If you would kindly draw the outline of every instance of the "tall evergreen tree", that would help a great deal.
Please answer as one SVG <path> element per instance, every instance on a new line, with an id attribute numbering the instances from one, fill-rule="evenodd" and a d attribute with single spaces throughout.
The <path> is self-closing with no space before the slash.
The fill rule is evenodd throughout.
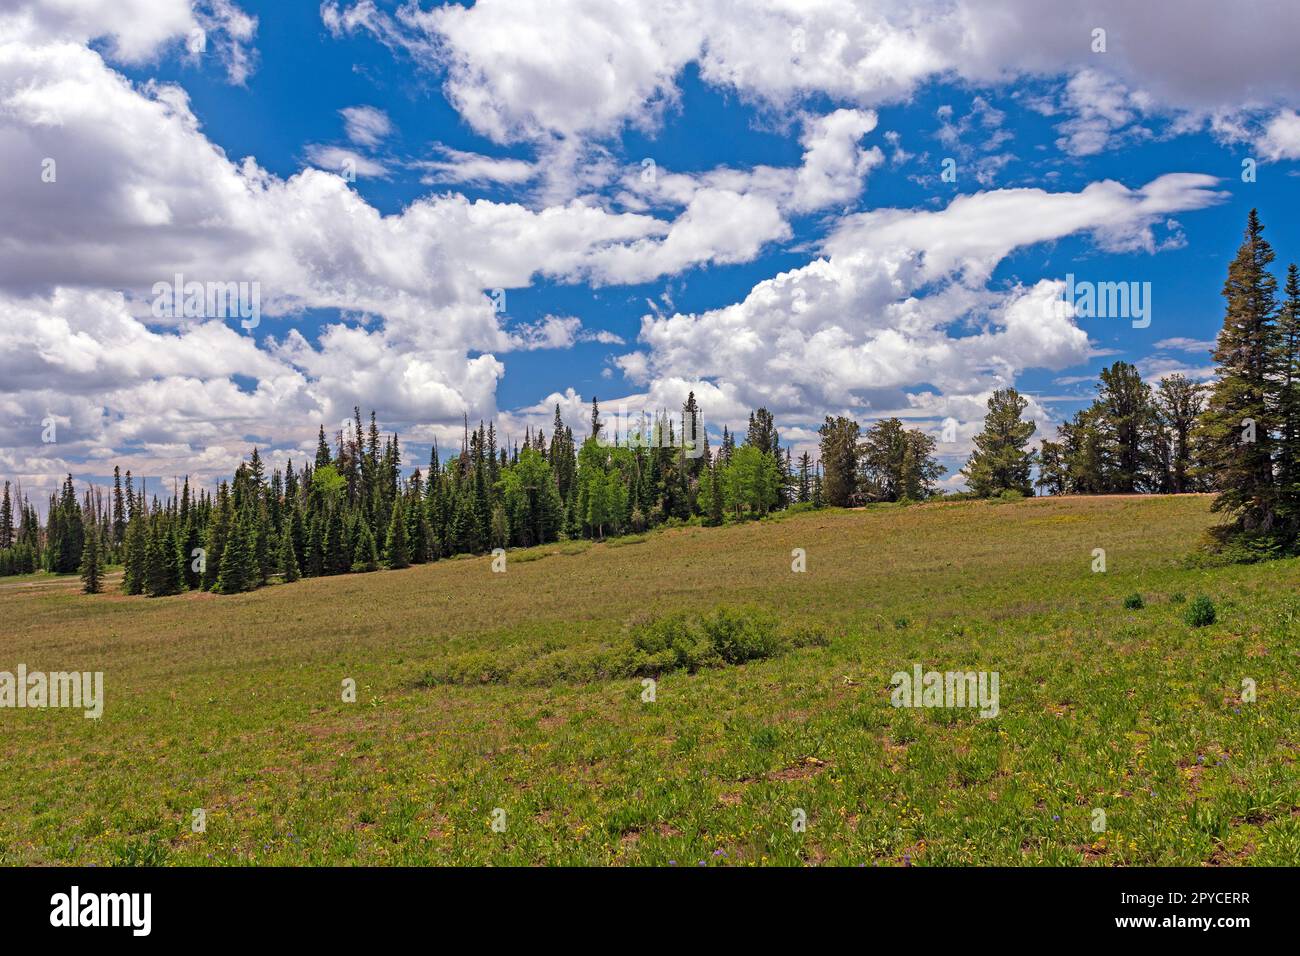
<path id="1" fill-rule="evenodd" d="M 102 586 L 100 562 L 101 558 L 97 531 L 93 524 L 85 533 L 80 569 L 80 574 L 83 585 L 83 592 L 89 594 L 101 593 Z"/>
<path id="2" fill-rule="evenodd" d="M 1041 443 L 1039 462 L 1039 476 L 1035 482 L 1036 487 L 1044 490 L 1047 495 L 1064 495 L 1069 487 L 1069 475 L 1064 444 L 1046 440 Z"/>
<path id="3" fill-rule="evenodd" d="M 10 482 L 4 481 L 3 497 L 0 501 L 0 549 L 7 549 L 13 546 L 14 540 L 13 511 L 10 494 Z"/>
<path id="4" fill-rule="evenodd" d="M 404 510 L 400 497 L 394 505 L 386 539 L 384 557 L 388 567 L 394 569 L 407 568 L 410 564 Z"/>
<path id="5" fill-rule="evenodd" d="M 1197 490 L 1199 482 L 1193 477 L 1194 457 L 1192 438 L 1196 424 L 1204 403 L 1201 388 L 1182 374 L 1173 374 L 1162 379 L 1157 388 L 1155 398 L 1157 413 L 1166 439 L 1169 443 L 1169 491 L 1176 494 Z"/>
<path id="6" fill-rule="evenodd" d="M 377 570 L 379 566 L 379 558 L 374 537 L 366 523 L 363 521 L 359 523 L 356 539 L 356 544 L 352 559 L 352 570 L 356 572 L 371 572 Z"/>
<path id="7" fill-rule="evenodd" d="M 291 537 L 288 533 L 283 533 L 280 538 L 277 560 L 278 567 L 284 582 L 291 583 L 300 579 L 300 568 Z"/>
<path id="8" fill-rule="evenodd" d="M 141 512 L 128 522 L 125 544 L 124 576 L 123 585 L 125 593 L 129 595 L 139 595 L 144 593 L 148 556 L 149 536 L 147 519 Z"/>
<path id="9" fill-rule="evenodd" d="M 1268 270 L 1275 257 L 1255 209 L 1251 209 L 1243 241 L 1228 271 L 1222 294 L 1226 303 L 1224 322 L 1214 353 L 1218 376 L 1211 389 L 1198 436 L 1203 472 L 1214 480 L 1218 493 L 1211 506 L 1213 512 L 1227 514 L 1232 520 L 1225 531 L 1272 534 L 1277 517 L 1278 497 L 1274 474 L 1275 435 L 1278 426 L 1275 393 L 1278 347 L 1276 280 Z"/>
<path id="10" fill-rule="evenodd" d="M 177 576 L 176 551 L 173 538 L 169 532 L 167 516 L 163 515 L 154 515 L 151 524 L 147 551 L 145 575 L 145 593 L 151 597 L 165 596 L 177 593 L 179 586 Z"/>
<path id="11" fill-rule="evenodd" d="M 855 502 L 857 493 L 859 442 L 860 427 L 856 421 L 841 416 L 833 418 L 828 416 L 819 430 L 822 463 L 825 472 L 821 490 L 826 503 L 834 507 L 845 507 Z"/>
<path id="12" fill-rule="evenodd" d="M 120 468 L 115 465 L 112 510 L 112 532 L 111 547 L 114 552 L 120 552 L 124 544 L 127 520 L 122 488 Z"/>
<path id="13" fill-rule="evenodd" d="M 867 497 L 877 501 L 922 500 L 933 495 L 937 489 L 937 482 L 946 469 L 933 458 L 935 439 L 917 430 L 907 430 L 898 418 L 879 420 L 868 429 L 860 446 L 861 486 Z"/>
<path id="14" fill-rule="evenodd" d="M 1290 263 L 1284 288 L 1285 296 L 1278 317 L 1277 354 L 1278 376 L 1276 405 L 1280 428 L 1277 457 L 1278 461 L 1277 476 L 1280 513 L 1285 523 L 1287 536 L 1294 539 L 1300 531 L 1300 271 L 1295 263 Z"/>
<path id="15" fill-rule="evenodd" d="M 206 539 L 204 567 L 201 585 L 205 590 L 216 590 L 224 551 L 231 533 L 234 517 L 231 501 L 226 483 L 222 482 L 217 495 L 217 500 L 210 516 Z"/>
<path id="16" fill-rule="evenodd" d="M 331 464 L 332 458 L 323 428 L 323 423 L 319 428 L 317 449 L 315 457 L 315 468 L 319 469 Z"/>
<path id="17" fill-rule="evenodd" d="M 219 570 L 215 589 L 221 594 L 232 594 L 250 590 L 256 586 L 259 574 L 255 561 L 252 533 L 243 514 L 236 511 L 226 544 L 222 551 Z"/>
<path id="18" fill-rule="evenodd" d="M 709 506 L 708 517 L 710 526 L 721 526 L 724 520 L 723 513 L 724 504 L 720 472 L 722 465 L 719 455 L 719 460 L 715 460 L 710 468 L 709 479 L 709 493 L 708 500 Z"/>
<path id="19" fill-rule="evenodd" d="M 1109 491 L 1124 494 L 1160 490 L 1155 447 L 1159 440 L 1158 419 L 1149 388 L 1143 381 L 1134 365 L 1120 361 L 1101 371 L 1098 401 L 1101 422 L 1105 430 L 1104 439 L 1109 443 L 1114 467 L 1108 478 Z"/>
<path id="20" fill-rule="evenodd" d="M 971 492 L 979 497 L 995 497 L 1006 491 L 1016 491 L 1027 496 L 1032 495 L 1031 472 L 1035 456 L 1026 447 L 1036 428 L 1035 422 L 1021 420 L 1021 414 L 1029 403 L 1013 388 L 995 390 L 989 400 L 983 430 L 974 440 L 976 448 L 961 471 Z"/>

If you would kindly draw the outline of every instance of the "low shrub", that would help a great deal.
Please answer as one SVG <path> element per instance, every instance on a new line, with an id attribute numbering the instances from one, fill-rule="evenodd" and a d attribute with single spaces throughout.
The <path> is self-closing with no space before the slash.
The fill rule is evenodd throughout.
<path id="1" fill-rule="evenodd" d="M 554 650 L 523 660 L 517 651 L 496 654 L 480 651 L 445 658 L 426 670 L 416 683 L 423 688 L 445 684 L 467 685 L 504 682 L 540 686 L 566 682 L 580 683 L 635 677 L 651 677 L 682 670 L 692 673 L 704 668 L 736 665 L 776 656 L 794 648 L 826 645 L 829 639 L 818 627 L 798 626 L 782 630 L 775 616 L 759 609 L 722 607 L 700 617 L 681 612 L 657 617 L 636 617 L 626 625 L 622 638 L 612 645 Z"/>
<path id="2" fill-rule="evenodd" d="M 1214 623 L 1217 616 L 1215 605 L 1208 597 L 1201 595 L 1195 598 L 1188 607 L 1185 616 L 1186 623 L 1192 627 L 1203 627 Z"/>

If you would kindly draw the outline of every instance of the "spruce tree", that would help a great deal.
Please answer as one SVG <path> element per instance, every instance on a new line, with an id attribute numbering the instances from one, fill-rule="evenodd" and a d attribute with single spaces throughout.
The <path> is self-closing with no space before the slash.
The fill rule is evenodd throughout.
<path id="1" fill-rule="evenodd" d="M 186 524 L 178 538 L 180 543 L 178 557 L 184 586 L 190 590 L 199 590 L 203 585 L 202 572 L 196 564 L 198 556 L 195 552 L 202 547 L 202 537 L 200 529 L 200 516 L 197 509 L 193 509 Z"/>
<path id="2" fill-rule="evenodd" d="M 259 496 L 250 525 L 250 529 L 254 546 L 254 563 L 257 569 L 258 584 L 265 583 L 274 569 L 275 555 L 272 549 L 272 530 L 269 510 L 265 501 Z"/>
<path id="3" fill-rule="evenodd" d="M 284 536 L 288 539 L 293 551 L 296 566 L 300 573 L 306 559 L 306 535 L 304 529 L 302 513 L 296 502 L 287 505 L 287 516 Z M 280 565 L 283 569 L 283 561 Z"/>
<path id="4" fill-rule="evenodd" d="M 805 451 L 800 457 L 797 497 L 797 503 L 808 503 L 811 499 L 811 457 L 809 452 Z"/>
<path id="5" fill-rule="evenodd" d="M 13 535 L 13 513 L 10 492 L 10 483 L 5 481 L 3 491 L 3 497 L 0 501 L 0 549 L 7 549 L 13 546 L 14 542 Z"/>
<path id="6" fill-rule="evenodd" d="M 1211 389 L 1198 433 L 1204 473 L 1213 480 L 1218 492 L 1210 510 L 1232 517 L 1222 532 L 1272 535 L 1277 516 L 1278 498 L 1274 475 L 1275 436 L 1277 429 L 1275 391 L 1278 354 L 1276 280 L 1268 270 L 1275 257 L 1255 209 L 1251 209 L 1243 241 L 1228 271 L 1222 293 L 1226 302 L 1224 323 L 1214 353 L 1218 377 Z"/>
<path id="7" fill-rule="evenodd" d="M 155 515 L 151 525 L 146 561 L 145 582 L 145 593 L 151 597 L 166 596 L 176 593 L 177 585 L 174 541 L 167 526 L 167 518 L 163 515 Z"/>
<path id="8" fill-rule="evenodd" d="M 124 544 L 126 529 L 126 511 L 123 497 L 120 468 L 115 465 L 114 472 L 114 483 L 112 511 L 113 530 L 111 544 L 112 549 L 115 553 L 120 552 Z"/>
<path id="9" fill-rule="evenodd" d="M 291 583 L 300 579 L 300 569 L 290 535 L 286 532 L 281 535 L 277 561 L 283 581 Z"/>
<path id="10" fill-rule="evenodd" d="M 1279 313 L 1277 350 L 1278 380 L 1277 408 L 1280 425 L 1278 456 L 1278 477 L 1279 511 L 1285 521 L 1287 535 L 1293 540 L 1300 531 L 1300 270 L 1294 262 L 1288 268 L 1284 290 L 1285 297 Z"/>
<path id="11" fill-rule="evenodd" d="M 218 490 L 217 501 L 210 516 L 205 545 L 205 561 L 201 585 L 206 590 L 216 590 L 218 578 L 225 549 L 231 534 L 234 517 L 227 486 L 224 481 Z"/>
<path id="12" fill-rule="evenodd" d="M 406 533 L 406 523 L 401 499 L 399 496 L 394 505 L 386 540 L 384 557 L 388 567 L 392 569 L 399 569 L 408 567 L 410 563 Z"/>
<path id="13" fill-rule="evenodd" d="M 102 589 L 100 562 L 100 551 L 97 532 L 92 524 L 87 530 L 84 541 L 80 570 L 80 574 L 83 585 L 83 592 L 89 594 L 98 594 Z"/>
<path id="14" fill-rule="evenodd" d="M 312 517 L 307 535 L 305 565 L 305 575 L 314 577 L 326 574 L 325 542 L 325 526 L 321 517 L 318 513 Z"/>
<path id="15" fill-rule="evenodd" d="M 149 537 L 147 520 L 141 512 L 128 522 L 125 544 L 126 550 L 123 585 L 125 593 L 129 595 L 139 595 L 144 593 L 148 556 Z"/>
<path id="16" fill-rule="evenodd" d="M 352 571 L 364 573 L 377 570 L 379 566 L 379 559 L 375 539 L 366 522 L 360 521 L 352 562 Z"/>
<path id="17" fill-rule="evenodd" d="M 236 513 L 226 544 L 222 551 L 215 591 L 224 594 L 232 594 L 250 590 L 256 584 L 255 577 L 257 572 L 249 530 L 242 513 Z"/>
<path id="18" fill-rule="evenodd" d="M 341 512 L 341 508 L 335 507 L 330 512 L 325 521 L 323 552 L 323 574 L 330 575 L 346 573 L 350 566 L 349 556 L 345 550 Z"/>

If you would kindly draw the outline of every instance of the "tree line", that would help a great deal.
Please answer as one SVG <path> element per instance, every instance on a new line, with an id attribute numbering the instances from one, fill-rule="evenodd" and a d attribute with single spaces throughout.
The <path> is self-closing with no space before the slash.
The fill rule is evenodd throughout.
<path id="1" fill-rule="evenodd" d="M 71 475 L 50 499 L 44 528 L 27 499 L 19 492 L 21 523 L 13 529 L 10 486 L 5 483 L 0 516 L 0 574 L 81 571 L 88 591 L 100 590 L 105 566 L 122 564 L 125 593 L 163 596 L 196 589 L 226 594 L 251 590 L 270 581 L 407 567 L 448 557 L 578 538 L 600 538 L 695 520 L 708 525 L 761 515 L 815 495 L 807 454 L 797 475 L 768 411 L 756 410 L 742 444 L 726 429 L 716 454 L 709 449 L 700 410 L 692 393 L 679 419 L 662 413 L 630 434 L 610 434 L 593 399 L 590 431 L 579 445 L 557 406 L 552 432 L 527 430 L 522 446 L 499 447 L 495 424 L 466 425 L 459 453 L 443 461 L 435 441 L 427 468 L 404 477 L 399 436 L 381 434 L 373 411 L 366 431 L 356 408 L 352 424 L 329 441 L 320 427 L 314 459 L 268 471 L 257 447 L 215 491 L 192 489 L 188 479 L 161 500 L 116 467 L 110 495 L 95 487 L 78 496 Z M 700 450 L 683 437 L 703 435 Z"/>
<path id="2" fill-rule="evenodd" d="M 1024 447 L 1034 425 L 1017 420 L 1024 401 L 1011 390 L 995 393 L 977 449 L 964 474 L 976 494 L 1029 493 L 1029 471 L 1037 466 L 1036 486 L 1050 494 L 1216 492 L 1211 509 L 1227 519 L 1211 531 L 1211 546 L 1245 560 L 1300 551 L 1300 268 L 1289 263 L 1280 293 L 1278 279 L 1269 269 L 1276 258 L 1256 209 L 1252 209 L 1223 287 L 1224 321 L 1212 353 L 1216 366 L 1212 382 L 1198 386 L 1181 375 L 1166 376 L 1153 390 L 1130 364 L 1119 361 L 1101 372 L 1096 399 L 1060 427 L 1058 441 L 1043 441 L 1036 456 Z"/>
<path id="3" fill-rule="evenodd" d="M 397 434 L 381 435 L 374 412 L 365 431 L 360 413 L 329 442 L 321 426 L 314 459 L 268 471 L 257 448 L 215 492 L 183 486 L 160 500 L 115 467 L 111 497 L 96 487 L 78 495 L 70 475 L 49 502 L 45 526 L 21 489 L 13 498 L 7 481 L 0 499 L 0 574 L 81 572 L 87 591 L 100 590 L 104 566 L 122 564 L 126 593 L 159 596 L 192 589 L 237 594 L 271 581 L 398 568 L 464 554 L 578 538 L 598 538 L 688 522 L 715 526 L 782 510 L 924 500 L 938 496 L 945 469 L 935 458 L 935 437 L 889 417 L 864 429 L 852 418 L 827 416 L 819 431 L 819 460 L 804 451 L 796 464 L 767 408 L 752 412 L 743 440 L 724 427 L 720 447 L 713 451 L 693 392 L 677 417 L 665 414 L 612 434 L 593 398 L 589 431 L 579 445 L 557 406 L 551 434 L 527 430 L 522 446 L 500 447 L 494 423 L 465 429 L 459 452 L 443 461 L 435 441 L 427 468 L 403 477 L 402 448 Z M 1300 531 L 1300 273 L 1290 265 L 1281 299 L 1269 267 L 1275 259 L 1254 209 L 1224 286 L 1225 320 L 1214 351 L 1217 377 L 1206 387 L 1175 373 L 1152 388 L 1129 362 L 1116 362 L 1101 372 L 1095 400 L 1060 426 L 1058 437 L 1030 447 L 1037 425 L 1022 417 L 1029 402 L 1013 388 L 996 389 L 962 475 L 969 489 L 954 496 L 991 498 L 1034 495 L 1217 492 L 1212 508 L 1228 517 L 1215 536 L 1263 555 L 1295 550 Z"/>

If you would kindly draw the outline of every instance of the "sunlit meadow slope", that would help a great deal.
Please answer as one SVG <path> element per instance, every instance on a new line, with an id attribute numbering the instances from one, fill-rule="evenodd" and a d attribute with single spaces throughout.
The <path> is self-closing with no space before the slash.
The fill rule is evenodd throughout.
<path id="1" fill-rule="evenodd" d="M 506 574 L 492 574 L 489 558 L 446 561 L 402 571 L 306 580 L 233 597 L 194 594 L 158 599 L 79 595 L 73 585 L 0 582 L 0 670 L 103 670 L 107 700 L 101 721 L 67 710 L 0 710 L 0 863 L 317 864 L 1096 864 L 1300 863 L 1300 561 L 1206 569 L 1184 562 L 1211 519 L 1208 497 L 1186 496 L 966 502 L 811 513 L 720 529 L 688 528 L 602 544 L 570 542 L 510 554 Z M 701 613 L 722 604 L 768 607 L 789 626 L 822 630 L 829 642 L 738 665 L 662 675 L 651 703 L 637 677 L 581 683 L 566 676 L 568 664 L 624 640 L 628 621 L 682 609 Z M 901 710 L 890 705 L 890 675 L 919 663 L 927 669 L 998 671 L 1001 714 L 985 720 L 969 709 Z M 1190 601 L 1203 593 L 1217 605 L 1218 622 L 1195 629 L 1183 621 Z M 807 573 L 791 573 L 793 548 L 806 549 Z M 206 833 L 191 832 L 193 809 L 206 810 Z M 1093 548 L 1105 548 L 1107 571 L 1093 574 Z M 357 702 L 342 701 L 343 679 L 356 679 Z M 1259 688 L 1255 703 L 1241 700 L 1245 677 Z M 791 828 L 796 809 L 806 813 L 806 832 Z M 1146 606 L 1123 606 L 1136 591 Z"/>

